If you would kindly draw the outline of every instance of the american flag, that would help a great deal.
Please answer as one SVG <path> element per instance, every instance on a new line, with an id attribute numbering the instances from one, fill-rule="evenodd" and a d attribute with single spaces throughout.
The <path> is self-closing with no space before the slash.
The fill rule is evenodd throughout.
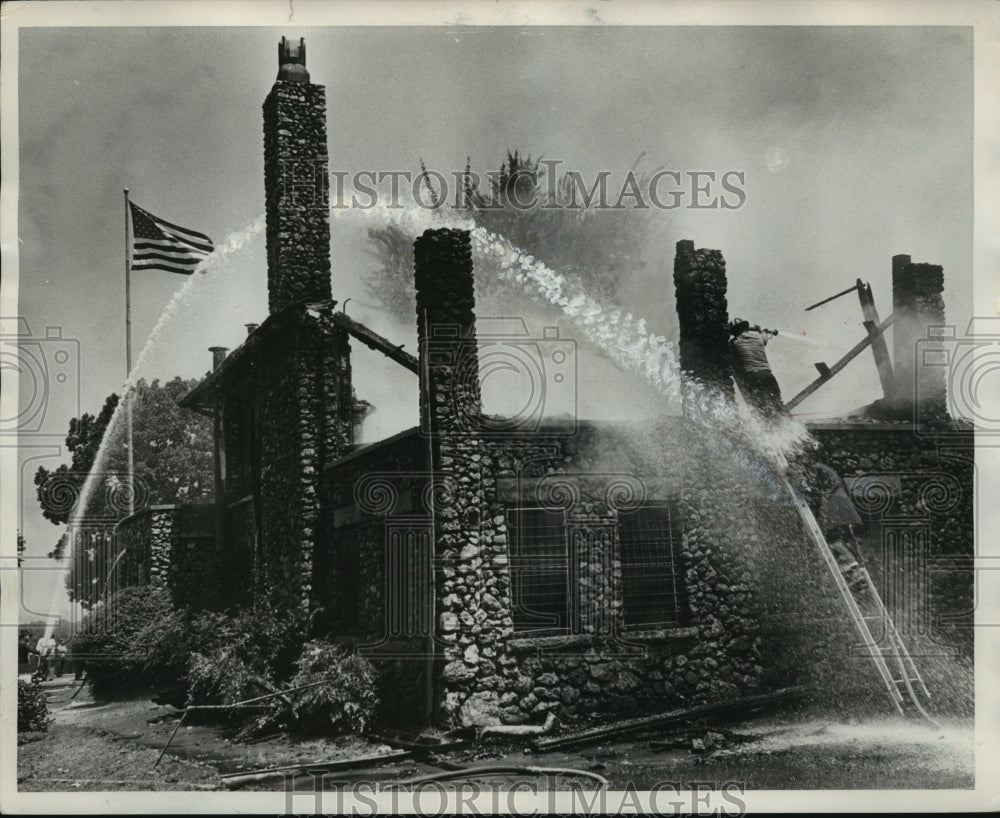
<path id="1" fill-rule="evenodd" d="M 156 217 L 129 201 L 132 218 L 133 242 L 132 270 L 158 270 L 189 275 L 193 273 L 195 269 L 214 249 L 214 244 L 207 235 L 172 224 Z"/>

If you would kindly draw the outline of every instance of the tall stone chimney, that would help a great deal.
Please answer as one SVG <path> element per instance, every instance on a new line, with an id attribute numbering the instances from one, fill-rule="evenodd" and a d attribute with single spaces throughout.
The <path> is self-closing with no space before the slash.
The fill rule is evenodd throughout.
<path id="1" fill-rule="evenodd" d="M 269 311 L 273 314 L 295 303 L 331 300 L 330 234 L 328 204 L 328 161 L 325 87 L 311 83 L 306 69 L 304 39 L 296 46 L 283 37 L 279 45 L 279 70 L 277 79 L 263 105 Z"/>
<path id="2" fill-rule="evenodd" d="M 471 246 L 469 231 L 446 229 L 426 230 L 414 244 L 416 303 L 422 369 L 421 378 L 421 429 L 430 433 L 477 433 L 480 427 L 481 405 L 478 352 L 476 340 L 474 283 Z"/>
<path id="3" fill-rule="evenodd" d="M 945 310 L 943 297 L 944 279 L 942 266 L 912 262 L 909 255 L 893 256 L 893 351 L 897 406 L 904 411 L 919 407 L 921 418 L 946 413 L 946 367 L 940 364 L 945 349 L 939 332 L 931 329 L 945 325 Z"/>
<path id="4" fill-rule="evenodd" d="M 682 240 L 677 243 L 674 267 L 674 278 L 679 329 L 679 352 L 681 369 L 687 376 L 702 382 L 710 390 L 731 401 L 735 396 L 729 347 L 726 264 L 719 250 L 696 249 L 692 240 Z"/>

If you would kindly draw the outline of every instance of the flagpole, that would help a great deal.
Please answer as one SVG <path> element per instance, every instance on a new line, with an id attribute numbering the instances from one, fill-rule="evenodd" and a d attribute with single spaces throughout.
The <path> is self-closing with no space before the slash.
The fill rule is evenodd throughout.
<path id="1" fill-rule="evenodd" d="M 125 216 L 125 312 L 126 336 L 126 378 L 124 396 L 126 403 L 127 453 L 127 468 L 129 484 L 128 494 L 129 502 L 128 508 L 130 517 L 134 512 L 134 479 L 132 403 L 129 385 L 132 367 L 131 342 L 130 284 L 131 272 L 131 245 L 129 233 L 129 189 L 125 187 L 124 192 Z"/>

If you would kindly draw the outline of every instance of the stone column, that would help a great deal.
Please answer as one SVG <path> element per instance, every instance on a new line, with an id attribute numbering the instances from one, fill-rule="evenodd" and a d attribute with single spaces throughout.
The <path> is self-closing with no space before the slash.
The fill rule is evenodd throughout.
<path id="1" fill-rule="evenodd" d="M 681 369 L 686 376 L 702 383 L 709 391 L 728 401 L 734 400 L 728 329 L 727 283 L 724 260 L 720 251 L 704 249 L 695 250 L 693 242 L 688 239 L 677 242 L 674 269 L 674 278 L 680 335 L 679 348 Z"/>
<path id="2" fill-rule="evenodd" d="M 481 405 L 478 353 L 476 342 L 474 282 L 470 237 L 468 231 L 441 229 L 426 231 L 414 244 L 416 301 L 421 362 L 421 429 L 430 434 L 475 433 L 480 429 Z"/>
<path id="3" fill-rule="evenodd" d="M 279 75 L 264 104 L 264 137 L 269 310 L 272 314 L 298 302 L 332 299 L 328 197 L 328 161 L 325 87 L 311 83 L 305 67 L 305 42 L 296 47 L 283 38 L 279 47 Z"/>
<path id="4" fill-rule="evenodd" d="M 495 675 L 493 661 L 504 627 L 492 607 L 502 604 L 490 594 L 470 594 L 469 588 L 495 589 L 507 566 L 498 567 L 495 557 L 506 552 L 506 537 L 491 530 L 488 542 L 484 528 L 489 505 L 483 489 L 492 478 L 480 432 L 481 400 L 476 340 L 474 285 L 470 238 L 467 230 L 427 230 L 414 245 L 415 277 L 421 372 L 421 431 L 431 437 L 429 466 L 434 474 L 433 507 L 434 611 L 439 635 L 431 650 L 437 655 L 430 669 L 434 708 L 446 723 L 483 724 L 499 722 L 498 690 L 481 687 L 481 681 Z"/>
<path id="5" fill-rule="evenodd" d="M 945 353 L 939 332 L 928 332 L 930 327 L 945 325 L 945 311 L 943 297 L 943 271 L 941 266 L 922 263 L 912 263 L 907 255 L 893 256 L 893 336 L 894 368 L 896 383 L 896 403 L 901 409 L 919 411 L 922 420 L 946 412 L 946 377 L 947 367 L 943 365 Z"/>

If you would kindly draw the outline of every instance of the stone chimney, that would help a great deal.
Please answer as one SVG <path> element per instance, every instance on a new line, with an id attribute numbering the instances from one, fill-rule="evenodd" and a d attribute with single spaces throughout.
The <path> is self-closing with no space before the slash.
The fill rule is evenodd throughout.
<path id="1" fill-rule="evenodd" d="M 439 229 L 425 231 L 414 245 L 415 279 L 419 345 L 421 360 L 421 429 L 426 433 L 477 433 L 480 427 L 481 409 L 478 350 L 476 340 L 474 283 L 471 246 L 469 232 L 464 230 Z"/>
<path id="2" fill-rule="evenodd" d="M 912 263 L 909 255 L 893 256 L 893 351 L 897 406 L 905 410 L 920 406 L 921 417 L 946 412 L 946 367 L 941 364 L 945 354 L 942 331 L 945 319 L 943 270 L 941 266 L 922 263 Z"/>
<path id="3" fill-rule="evenodd" d="M 273 314 L 295 303 L 331 300 L 330 232 L 328 206 L 328 161 L 325 87 L 311 83 L 305 65 L 305 45 L 302 39 L 297 46 L 282 38 L 279 47 L 279 75 L 263 106 L 269 311 Z"/>
<path id="4" fill-rule="evenodd" d="M 688 376 L 704 383 L 707 387 L 729 400 L 734 400 L 734 390 L 729 345 L 726 265 L 720 250 L 696 249 L 690 239 L 677 242 L 674 269 L 674 278 L 679 329 L 679 353 L 681 369 Z"/>

